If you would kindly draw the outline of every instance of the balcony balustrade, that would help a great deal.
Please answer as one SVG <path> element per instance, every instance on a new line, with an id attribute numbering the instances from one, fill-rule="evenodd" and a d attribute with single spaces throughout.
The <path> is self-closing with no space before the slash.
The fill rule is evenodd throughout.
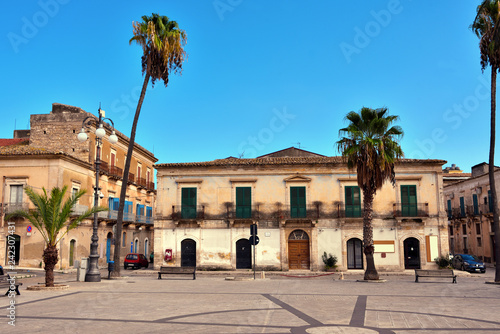
<path id="1" fill-rule="evenodd" d="M 21 211 L 19 210 L 27 211 L 29 207 L 29 205 L 28 203 L 24 203 L 13 202 L 9 203 L 6 203 L 5 206 L 5 212 L 6 214 L 10 214 L 16 211 Z"/>
<path id="2" fill-rule="evenodd" d="M 429 215 L 428 203 L 405 204 L 401 203 L 393 203 L 393 213 L 395 217 L 428 217 Z"/>

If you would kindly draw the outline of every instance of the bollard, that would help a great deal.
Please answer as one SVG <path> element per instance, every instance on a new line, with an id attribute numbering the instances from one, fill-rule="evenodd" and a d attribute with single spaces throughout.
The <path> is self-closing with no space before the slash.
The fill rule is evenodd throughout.
<path id="1" fill-rule="evenodd" d="M 261 279 L 265 279 L 265 273 L 263 270 L 261 273 Z"/>

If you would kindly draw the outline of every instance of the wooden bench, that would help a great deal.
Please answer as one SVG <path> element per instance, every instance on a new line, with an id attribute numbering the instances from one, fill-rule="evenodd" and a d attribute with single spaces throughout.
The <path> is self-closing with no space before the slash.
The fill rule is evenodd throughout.
<path id="1" fill-rule="evenodd" d="M 415 270 L 415 282 L 418 282 L 418 278 L 421 277 L 428 277 L 447 278 L 451 278 L 453 279 L 452 283 L 457 283 L 456 278 L 457 277 L 454 273 L 452 269 L 429 270 L 416 269 Z"/>
<path id="2" fill-rule="evenodd" d="M 158 274 L 158 279 L 162 279 L 161 278 L 162 275 L 181 274 L 192 274 L 193 276 L 193 280 L 197 279 L 196 278 L 196 267 L 179 267 L 161 266 L 159 271 Z"/>
<path id="3" fill-rule="evenodd" d="M 10 291 L 15 291 L 16 295 L 20 295 L 19 288 L 20 285 L 22 285 L 22 283 L 15 282 L 15 278 L 12 279 L 8 274 L 7 277 L 5 277 L 0 280 L 0 289 L 5 288 L 7 288 L 7 293 L 6 291 L 5 295 L 8 295 Z M 13 280 L 11 285 L 10 279 L 11 280 Z"/>

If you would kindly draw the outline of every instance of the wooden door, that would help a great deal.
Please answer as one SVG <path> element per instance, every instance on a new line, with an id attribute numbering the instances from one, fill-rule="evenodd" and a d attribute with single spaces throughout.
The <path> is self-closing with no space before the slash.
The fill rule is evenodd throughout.
<path id="1" fill-rule="evenodd" d="M 310 268 L 310 259 L 309 244 L 309 240 L 289 240 L 288 246 L 289 250 L 289 269 L 306 269 L 306 270 Z"/>

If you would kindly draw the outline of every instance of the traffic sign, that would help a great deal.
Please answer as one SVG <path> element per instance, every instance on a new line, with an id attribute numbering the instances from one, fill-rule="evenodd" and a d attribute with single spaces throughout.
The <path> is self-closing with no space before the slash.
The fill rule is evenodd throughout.
<path id="1" fill-rule="evenodd" d="M 252 245 L 256 245 L 258 244 L 260 240 L 258 236 L 251 236 L 249 239 L 250 244 Z M 254 240 L 255 237 L 255 242 Z"/>
<path id="2" fill-rule="evenodd" d="M 250 227 L 250 232 L 251 236 L 257 235 L 257 224 L 251 224 Z"/>
<path id="3" fill-rule="evenodd" d="M 32 230 L 32 227 L 33 226 L 29 225 L 27 227 L 27 231 L 29 234 Z"/>

